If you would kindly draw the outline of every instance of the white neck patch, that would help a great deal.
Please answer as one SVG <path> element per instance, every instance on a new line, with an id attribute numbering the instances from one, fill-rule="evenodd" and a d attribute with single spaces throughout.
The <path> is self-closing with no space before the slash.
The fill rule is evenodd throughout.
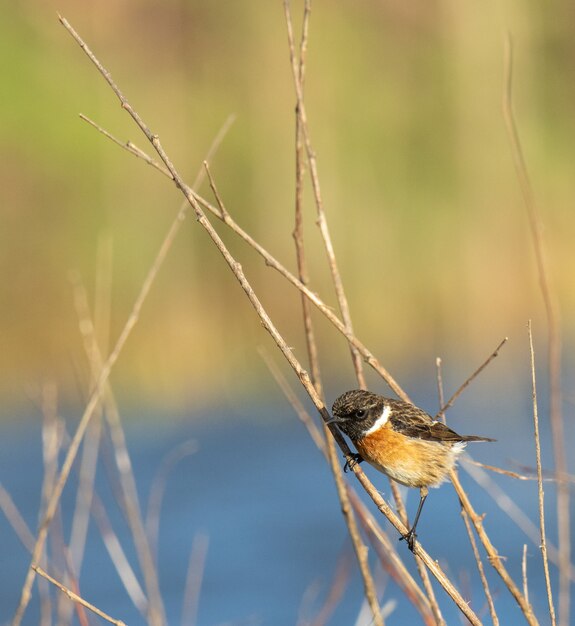
<path id="1" fill-rule="evenodd" d="M 391 409 L 390 405 L 385 404 L 382 413 L 377 419 L 373 425 L 363 434 L 366 436 L 378 430 L 387 423 L 388 420 L 391 413 Z"/>

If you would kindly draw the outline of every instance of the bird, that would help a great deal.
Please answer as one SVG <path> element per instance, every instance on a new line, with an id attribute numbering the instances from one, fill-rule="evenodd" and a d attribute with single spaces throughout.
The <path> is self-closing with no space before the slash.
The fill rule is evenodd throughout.
<path id="1" fill-rule="evenodd" d="M 434 419 L 425 411 L 410 403 L 390 398 L 365 390 L 350 390 L 339 396 L 332 406 L 332 416 L 327 423 L 334 423 L 351 440 L 359 453 L 352 455 L 351 465 L 364 461 L 400 484 L 420 490 L 420 500 L 412 526 L 399 540 L 406 540 L 409 549 L 413 552 L 416 538 L 416 528 L 430 486 L 438 486 L 445 481 L 468 442 L 495 442 L 491 438 L 474 435 L 460 435 L 440 421 Z M 350 465 L 348 461 L 343 470 Z"/>

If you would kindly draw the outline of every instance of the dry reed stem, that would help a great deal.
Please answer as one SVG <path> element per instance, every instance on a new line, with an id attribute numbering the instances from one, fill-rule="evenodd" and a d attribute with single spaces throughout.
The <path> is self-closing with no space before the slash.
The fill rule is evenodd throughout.
<path id="1" fill-rule="evenodd" d="M 316 156 L 312 146 L 305 107 L 304 94 L 305 57 L 311 4 L 311 0 L 305 0 L 302 30 L 299 53 L 296 57 L 292 20 L 289 0 L 284 0 L 284 8 L 286 19 L 292 76 L 297 98 L 296 111 L 296 224 L 294 232 L 297 253 L 299 278 L 305 286 L 308 281 L 303 242 L 302 201 L 304 168 L 303 159 L 304 146 L 307 155 L 319 226 L 335 290 L 346 331 L 353 335 L 353 329 L 349 308 L 330 235 L 322 198 Z M 312 380 L 319 379 L 318 354 L 312 330 L 308 303 L 302 293 L 302 304 L 304 308 L 304 326 L 312 375 Z M 421 563 L 416 559 L 417 567 L 439 625 L 444 624 L 427 572 Z M 360 350 L 351 342 L 350 347 L 352 361 L 359 387 L 363 389 L 367 389 Z M 393 481 L 389 481 L 398 512 L 404 524 L 408 526 L 408 516 L 398 486 Z M 318 388 L 321 396 L 321 382 Z M 375 602 L 368 597 L 370 603 Z"/>
<path id="2" fill-rule="evenodd" d="M 325 421 L 329 418 L 329 414 L 310 381 L 309 375 L 301 366 L 277 330 L 256 296 L 240 265 L 230 253 L 205 215 L 193 192 L 180 176 L 164 150 L 158 136 L 153 134 L 123 95 L 112 79 L 109 73 L 92 53 L 85 43 L 64 18 L 60 17 L 61 22 L 87 55 L 103 76 L 120 101 L 122 108 L 126 110 L 150 142 L 169 171 L 177 187 L 181 190 L 194 210 L 198 222 L 203 226 L 226 261 L 259 316 L 262 323 L 286 358 Z M 417 543 L 414 549 L 456 604 L 473 625 L 480 624 L 480 621 L 439 567 Z M 407 530 L 388 505 L 371 484 L 359 466 L 355 464 L 353 471 L 376 505 L 401 534 L 405 534 Z M 348 459 L 350 451 L 338 430 L 334 427 L 331 431 L 338 444 Z"/>
<path id="3" fill-rule="evenodd" d="M 317 612 L 314 620 L 298 620 L 296 626 L 325 626 L 328 622 L 340 601 L 343 596 L 344 591 L 349 579 L 349 571 L 351 568 L 351 555 L 346 551 L 341 554 L 338 561 L 331 585 L 322 607 Z"/>
<path id="4" fill-rule="evenodd" d="M 90 515 L 101 435 L 101 405 L 99 405 L 87 431 L 83 444 L 82 457 L 80 461 L 79 479 L 69 544 L 73 569 L 76 575 L 80 575 Z M 74 305 L 79 324 L 79 328 L 88 360 L 90 374 L 89 389 L 93 389 L 98 377 L 100 363 L 94 350 L 96 330 L 88 313 L 87 296 L 78 273 L 72 272 L 69 277 L 72 285 Z M 97 307 L 99 311 L 98 317 L 103 323 L 105 316 L 103 303 Z M 98 290 L 101 295 L 106 281 L 101 277 L 96 281 L 101 284 Z M 107 335 L 106 331 L 102 328 L 100 333 Z M 106 295 L 103 299 L 109 299 Z"/>
<path id="5" fill-rule="evenodd" d="M 80 604 L 94 613 L 103 619 L 117 626 L 126 626 L 124 622 L 113 618 L 82 598 L 71 590 L 45 572 L 40 566 L 33 566 L 34 571 L 58 588 L 63 593 L 72 601 Z"/>
<path id="6" fill-rule="evenodd" d="M 292 21 L 289 0 L 284 0 L 284 9 L 287 27 L 292 76 L 297 98 L 297 115 L 300 119 L 299 128 L 307 156 L 311 181 L 317 213 L 317 221 L 324 244 L 332 279 L 345 328 L 349 334 L 353 335 L 353 330 L 349 307 L 338 267 L 325 213 L 318 173 L 316 156 L 311 142 L 303 92 L 303 83 L 300 69 L 304 60 L 300 57 L 299 65 L 296 57 Z M 350 343 L 350 348 L 355 371 L 361 388 L 366 388 L 361 355 L 354 345 Z M 307 33 L 307 22 L 311 8 L 311 2 L 306 0 L 305 4 L 304 27 L 304 38 Z"/>
<path id="7" fill-rule="evenodd" d="M 303 193 L 304 169 L 302 141 L 306 132 L 305 123 L 301 113 L 303 105 L 303 87 L 305 72 L 305 62 L 311 2 L 305 0 L 302 31 L 299 49 L 299 62 L 296 58 L 291 19 L 287 2 L 285 6 L 290 36 L 290 54 L 294 71 L 294 81 L 302 98 L 298 100 L 296 108 L 296 140 L 295 226 L 293 236 L 295 245 L 299 279 L 305 285 L 308 281 L 307 266 L 303 236 Z M 326 443 L 326 456 L 334 479 L 342 513 L 344 517 L 362 578 L 364 587 L 364 594 L 372 613 L 374 626 L 385 626 L 368 560 L 368 550 L 362 540 L 344 483 L 335 449 L 335 442 L 324 424 L 324 439 Z M 319 397 L 323 397 L 323 392 L 319 362 L 319 355 L 310 310 L 310 305 L 305 297 L 301 295 L 302 310 L 306 343 L 312 383 Z M 326 250 L 330 248 L 329 235 L 322 229 L 322 235 L 326 244 Z M 359 380 L 364 380 L 361 367 L 356 370 Z M 337 269 L 332 269 L 332 278 L 338 276 Z M 323 213 L 322 207 L 318 204 L 318 212 Z M 346 328 L 352 333 L 350 325 L 346 323 Z M 330 266 L 333 261 L 329 257 Z"/>
<path id="8" fill-rule="evenodd" d="M 157 568 L 157 548 L 159 532 L 159 525 L 160 513 L 165 489 L 169 475 L 177 464 L 183 459 L 197 452 L 198 448 L 197 440 L 189 439 L 176 446 L 165 455 L 152 481 L 149 492 L 148 503 L 145 519 L 145 525 L 146 533 L 154 561 Z"/>
<path id="9" fill-rule="evenodd" d="M 130 564 L 126 555 L 117 536 L 113 530 L 104 505 L 95 493 L 92 502 L 92 512 L 100 533 L 102 540 L 110 558 L 131 601 L 144 618 L 146 617 L 148 601 L 133 569 Z"/>
<path id="10" fill-rule="evenodd" d="M 207 535 L 199 533 L 194 536 L 190 555 L 184 590 L 184 596 L 182 604 L 181 626 L 195 626 L 197 622 L 200 594 L 205 567 L 206 558 L 209 545 L 209 539 Z"/>
<path id="11" fill-rule="evenodd" d="M 522 563 L 522 571 L 523 589 L 523 593 L 528 602 L 529 598 L 529 591 L 527 571 L 527 544 L 523 544 Z"/>
<path id="12" fill-rule="evenodd" d="M 148 601 L 148 611 L 151 621 L 160 620 L 165 623 L 163 603 L 160 590 L 157 570 L 145 530 L 134 476 L 119 412 L 111 386 L 107 381 L 104 386 L 103 397 L 106 418 L 109 425 L 115 460 L 121 488 L 123 507 L 130 529 L 143 575 Z M 102 370 L 103 360 L 96 338 L 96 334 L 89 309 L 87 295 L 78 277 L 76 275 L 73 279 L 74 291 L 74 299 L 86 350 L 94 380 L 97 380 Z"/>
<path id="13" fill-rule="evenodd" d="M 489 586 L 481 558 L 469 519 L 469 516 L 462 506 L 461 510 L 461 514 L 465 524 L 466 529 L 480 576 L 481 582 L 486 598 L 493 625 L 498 626 L 499 624 L 499 619 L 495 607 L 493 598 L 489 588 Z"/>
<path id="14" fill-rule="evenodd" d="M 494 626 L 498 626 L 499 622 L 490 590 L 483 566 L 483 565 L 471 527 L 468 514 L 460 501 L 461 512 L 466 528 L 476 563 L 479 572 L 480 578 Z M 444 390 L 442 377 L 441 358 L 436 358 L 436 369 L 438 396 L 440 408 L 444 406 Z M 493 358 L 493 353 L 487 360 L 468 380 L 469 381 L 477 375 Z M 442 409 L 442 418 L 444 424 L 446 420 L 445 410 Z M 464 386 L 460 387 L 462 389 L 467 386 L 464 382 Z M 456 396 L 452 396 L 452 401 L 454 401 Z"/>
<path id="15" fill-rule="evenodd" d="M 85 408 L 69 447 L 49 502 L 40 524 L 29 568 L 22 589 L 19 603 L 12 621 L 12 626 L 19 626 L 30 600 L 32 586 L 36 573 L 33 566 L 38 564 L 46 542 L 49 527 L 56 512 L 60 498 L 87 428 L 94 412 L 105 390 L 106 383 L 113 368 L 126 342 L 137 322 L 143 305 L 159 270 L 184 219 L 188 208 L 184 206 L 178 213 L 170 228 L 142 285 L 131 312 L 119 336 L 111 353 L 103 365 L 100 376 Z M 152 626 L 163 624 L 161 618 L 155 614 L 150 616 Z M 60 17 L 61 23 L 67 22 Z"/>
<path id="16" fill-rule="evenodd" d="M 336 452 L 334 439 L 329 434 L 329 427 L 324 424 L 324 431 L 326 443 L 326 454 L 335 482 L 342 514 L 345 520 L 363 581 L 365 598 L 370 608 L 373 618 L 372 623 L 378 626 L 384 626 L 384 621 L 371 572 L 369 568 L 367 547 L 362 540 L 348 495 Z"/>
<path id="17" fill-rule="evenodd" d="M 546 247 L 544 242 L 542 221 L 533 191 L 515 119 L 512 100 L 513 52 L 511 36 L 506 37 L 505 56 L 505 86 L 503 92 L 503 112 L 514 164 L 528 217 L 529 224 L 532 236 L 541 293 L 547 318 L 548 360 L 550 391 L 550 420 L 557 477 L 564 477 L 567 472 L 567 463 L 565 451 L 565 439 L 561 403 L 561 326 L 558 300 L 550 281 Z M 568 484 L 562 480 L 557 485 L 557 508 L 559 563 L 559 626 L 568 626 L 570 619 L 571 524 L 570 519 L 570 493 Z"/>
<path id="18" fill-rule="evenodd" d="M 533 412 L 535 447 L 538 487 L 538 501 L 540 532 L 540 547 L 542 556 L 546 588 L 550 618 L 552 626 L 556 625 L 556 618 L 551 586 L 547 551 L 544 505 L 544 494 L 542 474 L 538 411 L 535 363 L 531 319 L 528 322 L 528 331 L 530 354 Z"/>
<path id="19" fill-rule="evenodd" d="M 526 481 L 537 480 L 537 476 L 531 476 L 498 467 L 479 462 L 466 456 L 465 461 L 467 463 L 491 472 L 507 476 L 514 479 Z"/>
<path id="20" fill-rule="evenodd" d="M 31 553 L 34 546 L 35 538 L 15 504 L 10 494 L 0 482 L 0 508 L 20 541 L 27 551 Z"/>
<path id="21" fill-rule="evenodd" d="M 460 483 L 456 472 L 452 470 L 450 473 L 450 478 L 455 488 L 457 494 L 463 507 L 468 514 L 478 536 L 487 553 L 489 562 L 499 575 L 522 611 L 526 620 L 530 626 L 538 626 L 538 621 L 531 606 L 509 574 L 503 564 L 501 558 L 492 543 L 483 526 L 483 516 L 480 516 L 475 512 L 467 495 L 464 491 Z"/>
<path id="22" fill-rule="evenodd" d="M 445 413 L 442 409 L 445 403 L 444 396 L 444 392 L 442 370 L 442 360 L 439 356 L 436 359 L 436 375 L 437 387 L 439 403 L 439 412 L 438 414 L 443 423 L 446 423 Z"/>
<path id="23" fill-rule="evenodd" d="M 369 511 L 363 504 L 354 490 L 348 486 L 351 500 L 365 531 L 368 535 L 382 565 L 396 583 L 406 597 L 417 609 L 421 615 L 423 622 L 428 626 L 436 626 L 439 622 L 429 599 L 429 594 L 422 591 L 415 580 L 408 571 L 405 565 L 398 555 L 395 547 L 387 535 L 381 528 Z"/>
<path id="24" fill-rule="evenodd" d="M 462 466 L 475 482 L 481 486 L 484 490 L 494 501 L 497 505 L 525 534 L 532 542 L 536 546 L 540 546 L 540 529 L 515 502 L 487 473 L 475 464 L 469 464 L 465 461 Z M 547 548 L 549 558 L 554 564 L 558 564 L 559 560 L 559 554 L 556 546 L 548 541 Z M 575 568 L 571 564 L 570 571 L 570 579 L 575 583 Z"/>
<path id="25" fill-rule="evenodd" d="M 372 543 L 384 568 L 397 583 L 410 601 L 419 609 L 425 624 L 436 624 L 437 620 L 432 610 L 430 601 L 422 591 L 406 568 L 403 562 L 398 556 L 396 548 L 360 499 L 351 485 L 347 484 L 348 496 L 364 529 L 372 539 Z M 319 430 L 276 364 L 265 351 L 259 350 L 278 385 L 290 403 L 300 420 L 306 428 L 319 451 L 326 457 L 325 439 L 321 435 Z"/>

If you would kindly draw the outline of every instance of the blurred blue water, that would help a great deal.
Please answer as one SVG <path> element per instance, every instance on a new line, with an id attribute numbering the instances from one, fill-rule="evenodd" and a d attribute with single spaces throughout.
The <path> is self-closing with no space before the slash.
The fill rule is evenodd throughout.
<path id="1" fill-rule="evenodd" d="M 265 411 L 205 415 L 198 418 L 169 420 L 164 416 L 129 419 L 127 437 L 142 503 L 146 506 L 150 485 L 165 455 L 186 439 L 195 439 L 199 451 L 181 460 L 168 478 L 160 522 L 159 565 L 162 592 L 170 625 L 180 623 L 182 599 L 190 549 L 197 532 L 210 537 L 200 598 L 198 624 L 295 624 L 301 616 L 311 618 L 324 602 L 340 558 L 350 549 L 330 473 L 303 427 L 289 410 L 270 409 Z M 490 624 L 453 487 L 446 485 L 431 492 L 421 522 L 418 536 L 432 556 L 442 562 L 474 608 Z M 42 476 L 40 425 L 27 420 L 23 425 L 4 426 L 0 446 L 0 479 L 31 528 L 36 527 Z M 485 525 L 513 577 L 521 584 L 522 545 L 527 542 L 530 599 L 545 623 L 546 603 L 539 551 L 464 471 L 461 478 L 478 512 L 487 512 Z M 130 602 L 110 562 L 97 529 L 92 522 L 81 580 L 82 595 L 105 611 L 131 625 L 145 622 Z M 476 459 L 506 467 L 510 458 L 534 466 L 529 410 L 522 416 L 484 423 L 479 432 L 499 438 L 498 444 L 469 446 Z M 0 514 L 0 623 L 8 623 L 15 609 L 30 558 L 4 517 Z M 354 624 L 362 602 L 362 583 L 353 563 L 345 592 L 330 624 Z M 492 479 L 507 490 L 537 526 L 536 483 L 489 474 Z M 113 499 L 104 469 L 98 468 L 98 489 L 131 562 L 136 563 L 130 534 Z M 502 624 L 522 623 L 518 611 L 498 578 L 486 565 Z M 389 624 L 419 623 L 416 614 L 391 581 L 385 584 L 382 602 L 395 598 L 398 603 Z M 63 532 L 68 538 L 75 477 L 63 497 Z M 554 489 L 549 485 L 546 496 L 549 536 L 555 538 Z M 437 593 L 449 624 L 459 623 L 459 615 L 438 587 Z M 38 624 L 38 595 L 36 591 L 24 623 Z M 369 468 L 365 469 L 386 497 L 390 494 L 386 479 Z M 403 542 L 396 547 L 414 572 L 413 563 Z M 417 492 L 409 490 L 408 507 L 412 515 L 417 503 Z M 467 419 L 464 413 L 453 426 L 463 432 L 477 431 L 461 425 Z M 549 434 L 543 423 L 545 455 L 548 451 Z M 383 519 L 382 525 L 395 541 L 396 534 Z"/>

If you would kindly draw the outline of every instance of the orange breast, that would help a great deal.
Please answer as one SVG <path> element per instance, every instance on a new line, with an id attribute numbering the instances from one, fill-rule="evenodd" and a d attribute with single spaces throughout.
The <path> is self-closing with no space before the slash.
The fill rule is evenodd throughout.
<path id="1" fill-rule="evenodd" d="M 375 432 L 355 442 L 356 448 L 363 458 L 373 466 L 398 482 L 410 487 L 419 487 L 437 485 L 443 481 L 454 464 L 456 456 L 450 444 L 428 441 L 407 437 L 395 431 L 386 424 Z"/>

